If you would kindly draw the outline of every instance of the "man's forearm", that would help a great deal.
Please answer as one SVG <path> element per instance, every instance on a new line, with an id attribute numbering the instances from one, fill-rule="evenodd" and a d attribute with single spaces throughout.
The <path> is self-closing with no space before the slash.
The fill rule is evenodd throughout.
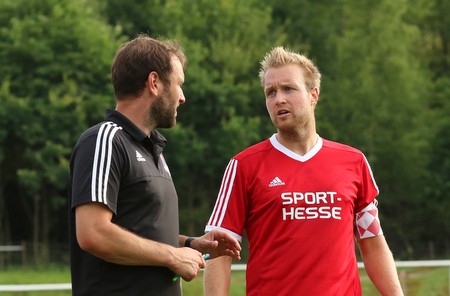
<path id="1" fill-rule="evenodd" d="M 228 296 L 229 289 L 230 285 L 231 275 L 231 268 L 232 258 L 227 256 L 223 256 L 212 260 L 208 260 L 206 266 L 204 273 L 204 286 L 205 296 Z"/>
<path id="2" fill-rule="evenodd" d="M 366 271 L 369 277 L 382 296 L 403 296 L 402 289 L 399 280 L 394 260 L 391 252 L 385 240 L 384 235 L 372 238 L 366 239 L 359 242 L 360 247 Z"/>

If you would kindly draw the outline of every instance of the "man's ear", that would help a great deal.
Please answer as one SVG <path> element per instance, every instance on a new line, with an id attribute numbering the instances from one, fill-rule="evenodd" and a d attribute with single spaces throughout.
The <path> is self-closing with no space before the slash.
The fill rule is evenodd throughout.
<path id="1" fill-rule="evenodd" d="M 319 89 L 316 87 L 315 87 L 310 90 L 311 100 L 311 102 L 314 107 L 316 106 L 319 100 Z"/>
<path id="2" fill-rule="evenodd" d="M 147 86 L 150 93 L 151 94 L 155 96 L 159 95 L 158 94 L 161 90 L 161 85 L 162 87 L 161 81 L 157 72 L 153 71 L 148 75 L 147 80 Z"/>

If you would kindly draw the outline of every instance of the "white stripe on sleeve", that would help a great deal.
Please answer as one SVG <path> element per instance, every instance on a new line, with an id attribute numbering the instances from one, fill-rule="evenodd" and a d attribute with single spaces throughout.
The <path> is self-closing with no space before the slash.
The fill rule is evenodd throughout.
<path id="1" fill-rule="evenodd" d="M 209 221 L 207 225 L 220 226 L 224 217 L 226 212 L 234 181 L 237 169 L 238 161 L 234 159 L 231 159 L 225 171 L 224 175 L 216 202 L 213 212 Z"/>
<path id="2" fill-rule="evenodd" d="M 122 128 L 111 122 L 105 122 L 100 128 L 97 137 L 94 157 L 93 166 L 91 185 L 92 201 L 96 202 L 97 201 L 102 203 L 107 204 L 107 186 L 109 177 L 112 153 L 112 140 L 116 132 Z"/>
<path id="3" fill-rule="evenodd" d="M 363 156 L 369 170 L 372 181 L 376 189 L 378 194 L 379 194 L 379 189 L 376 182 L 372 171 L 369 163 L 367 159 L 363 153 Z"/>

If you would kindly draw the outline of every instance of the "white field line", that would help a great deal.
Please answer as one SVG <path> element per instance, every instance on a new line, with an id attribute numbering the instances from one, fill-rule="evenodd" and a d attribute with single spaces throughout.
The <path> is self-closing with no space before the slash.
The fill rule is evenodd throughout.
<path id="1" fill-rule="evenodd" d="M 15 285 L 0 285 L 0 292 L 11 291 L 40 291 L 61 290 L 71 290 L 71 284 L 69 283 L 59 283 L 57 284 L 37 284 Z"/>
<path id="2" fill-rule="evenodd" d="M 0 292 L 11 291 L 39 291 L 62 290 L 71 290 L 71 283 L 58 283 L 56 284 L 36 284 L 14 285 L 0 285 Z M 450 283 L 450 260 L 423 260 L 418 261 L 395 261 L 397 267 L 407 268 L 428 267 L 449 267 L 449 285 Z M 246 264 L 233 264 L 231 268 L 232 271 L 246 271 Z M 359 269 L 364 268 L 364 264 L 362 262 L 358 262 Z"/>

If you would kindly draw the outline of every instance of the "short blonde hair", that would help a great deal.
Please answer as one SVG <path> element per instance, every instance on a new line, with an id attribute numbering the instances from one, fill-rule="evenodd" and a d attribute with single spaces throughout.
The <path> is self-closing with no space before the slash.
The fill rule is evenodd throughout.
<path id="1" fill-rule="evenodd" d="M 260 63 L 261 66 L 259 74 L 260 81 L 262 86 L 264 87 L 264 77 L 268 69 L 272 68 L 276 68 L 282 66 L 292 64 L 300 66 L 303 71 L 306 85 L 309 89 L 317 88 L 320 92 L 321 75 L 316 65 L 309 59 L 305 56 L 301 54 L 293 52 L 280 46 L 279 47 L 275 47 L 269 52 L 268 52 Z"/>

